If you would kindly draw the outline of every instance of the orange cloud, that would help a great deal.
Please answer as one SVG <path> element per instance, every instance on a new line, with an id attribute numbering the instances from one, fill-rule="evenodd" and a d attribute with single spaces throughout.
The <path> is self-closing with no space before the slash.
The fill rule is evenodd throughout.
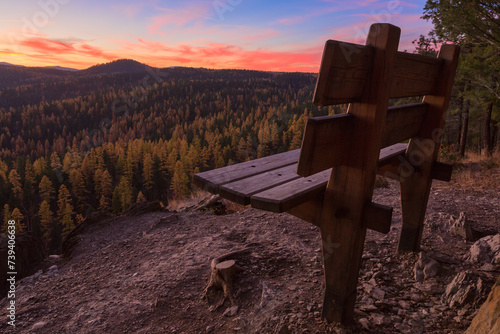
<path id="1" fill-rule="evenodd" d="M 215 68 L 219 69 L 224 68 L 281 71 L 295 71 L 316 72 L 319 67 L 321 56 L 321 44 L 316 48 L 305 48 L 294 51 L 279 51 L 259 49 L 257 50 L 249 50 L 239 46 L 229 44 L 215 43 L 208 43 L 203 46 L 194 46 L 180 45 L 174 46 L 166 45 L 160 42 L 149 42 L 141 39 L 136 45 L 133 55 L 126 56 L 149 64 L 153 66 L 162 67 L 181 65 L 186 66 Z"/>
<path id="2" fill-rule="evenodd" d="M 116 59 L 116 56 L 105 53 L 102 49 L 95 47 L 83 42 L 65 42 L 43 38 L 30 38 L 20 41 L 19 45 L 26 47 L 32 51 L 40 54 L 75 55 L 81 55 L 110 60 Z"/>

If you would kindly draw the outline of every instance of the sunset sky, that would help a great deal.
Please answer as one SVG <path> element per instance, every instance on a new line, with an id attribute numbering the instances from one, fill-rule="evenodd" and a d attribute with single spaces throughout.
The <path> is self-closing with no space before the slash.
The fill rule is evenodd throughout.
<path id="1" fill-rule="evenodd" d="M 301 71 L 316 72 L 319 67 L 323 45 L 328 38 L 364 44 L 370 24 L 380 22 L 386 22 L 402 27 L 400 50 L 412 51 L 415 47 L 410 43 L 421 34 L 425 35 L 432 29 L 432 24 L 420 18 L 426 0 L 395 1 L 363 0 L 338 1 L 334 0 L 285 1 L 237 0 L 193 0 L 177 1 L 155 0 L 18 0 L 0 2 L 0 61 L 28 66 L 62 66 L 80 69 L 122 58 L 129 58 L 157 67 L 181 66 L 215 68 L 227 68 L 281 71 Z"/>

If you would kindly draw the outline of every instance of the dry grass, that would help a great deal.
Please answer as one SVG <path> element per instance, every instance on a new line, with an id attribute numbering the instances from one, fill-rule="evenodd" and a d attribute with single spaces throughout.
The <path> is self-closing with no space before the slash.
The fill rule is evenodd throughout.
<path id="1" fill-rule="evenodd" d="M 205 198 L 212 196 L 212 194 L 203 190 L 195 190 L 188 198 L 176 199 L 171 199 L 168 204 L 167 209 L 172 211 L 176 211 L 181 208 L 184 207 L 188 207 L 194 205 L 198 203 Z"/>
<path id="2" fill-rule="evenodd" d="M 486 155 L 477 153 L 475 152 L 467 152 L 465 156 L 462 160 L 463 163 L 479 163 L 483 164 L 488 162 L 492 162 L 498 164 L 496 165 L 500 165 L 500 151 L 496 150 L 491 157 L 487 157 Z"/>
<path id="3" fill-rule="evenodd" d="M 484 189 L 492 190 L 496 190 L 500 189 L 500 152 L 496 152 L 490 157 L 473 152 L 467 152 L 464 158 L 456 167 L 457 172 L 454 175 L 452 179 L 454 181 L 455 185 L 461 188 L 472 190 L 486 190 Z"/>
<path id="4" fill-rule="evenodd" d="M 195 190 L 188 198 L 178 199 L 171 199 L 168 204 L 167 209 L 173 211 L 177 211 L 184 207 L 188 207 L 193 206 L 197 204 L 203 200 L 212 196 L 213 194 L 203 190 Z M 225 199 L 222 199 L 222 202 L 227 212 L 238 212 L 244 210 L 245 206 L 240 205 Z"/>

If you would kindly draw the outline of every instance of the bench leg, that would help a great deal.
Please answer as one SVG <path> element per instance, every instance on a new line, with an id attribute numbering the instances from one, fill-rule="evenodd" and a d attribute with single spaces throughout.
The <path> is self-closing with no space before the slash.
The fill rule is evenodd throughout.
<path id="1" fill-rule="evenodd" d="M 420 245 L 423 232 L 425 215 L 429 195 L 432 181 L 431 177 L 426 177 L 417 172 L 407 178 L 402 180 L 400 187 L 401 189 L 401 200 L 402 218 L 403 224 L 398 247 L 398 252 L 418 252 L 420 249 Z"/>
<path id="2" fill-rule="evenodd" d="M 359 270 L 362 256 L 364 242 L 366 233 L 366 229 L 358 226 L 351 221 L 344 219 L 336 219 L 335 221 L 325 224 L 321 227 L 325 277 L 325 292 L 323 305 L 322 316 L 329 322 L 340 322 L 344 324 L 349 323 L 353 319 Z"/>

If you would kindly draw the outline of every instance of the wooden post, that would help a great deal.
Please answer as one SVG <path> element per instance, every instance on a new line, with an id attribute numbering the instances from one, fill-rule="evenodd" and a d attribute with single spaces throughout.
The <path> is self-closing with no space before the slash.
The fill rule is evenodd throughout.
<path id="1" fill-rule="evenodd" d="M 419 251 L 426 209 L 432 182 L 432 172 L 438 153 L 445 120 L 445 115 L 449 102 L 459 55 L 459 47 L 454 45 L 443 45 L 437 58 L 444 59 L 443 69 L 436 83 L 436 91 L 434 95 L 428 95 L 424 97 L 423 102 L 428 104 L 428 111 L 425 116 L 418 136 L 411 139 L 406 154 L 409 161 L 415 168 L 411 175 L 401 178 L 401 201 L 403 224 L 398 249 L 400 251 Z"/>
<path id="2" fill-rule="evenodd" d="M 378 160 L 386 118 L 394 59 L 399 44 L 400 28 L 389 24 L 373 24 L 369 32 L 366 45 L 371 46 L 373 50 L 373 58 L 371 76 L 359 102 L 350 104 L 347 113 L 354 115 L 353 135 L 349 154 L 344 164 L 333 169 L 324 196 L 320 225 L 322 237 L 326 287 L 323 308 L 323 317 L 330 322 L 335 321 L 345 323 L 350 321 L 353 316 L 357 283 L 366 231 L 366 227 L 363 223 L 363 210 L 371 203 Z"/>

